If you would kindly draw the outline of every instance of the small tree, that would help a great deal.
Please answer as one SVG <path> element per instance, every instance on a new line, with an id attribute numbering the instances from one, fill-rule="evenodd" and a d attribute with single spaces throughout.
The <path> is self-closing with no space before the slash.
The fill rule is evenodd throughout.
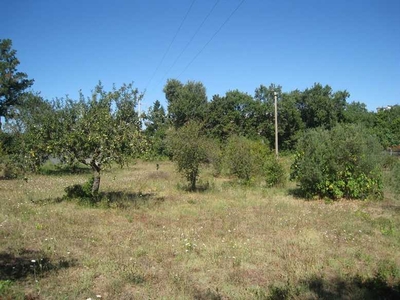
<path id="1" fill-rule="evenodd" d="M 90 98 L 85 98 L 81 93 L 79 102 L 68 99 L 54 101 L 52 114 L 39 129 L 45 137 L 42 142 L 46 144 L 46 149 L 54 156 L 66 163 L 79 162 L 88 166 L 92 169 L 94 178 L 92 189 L 93 196 L 97 196 L 100 185 L 101 171 L 113 163 L 117 163 L 122 167 L 127 161 L 128 157 L 138 154 L 144 147 L 137 114 L 134 110 L 136 103 L 141 96 L 137 89 L 132 88 L 132 84 L 122 86 L 117 90 L 114 86 L 111 92 L 105 92 L 100 82 L 95 88 Z"/>
<path id="2" fill-rule="evenodd" d="M 301 191 L 308 197 L 316 196 L 325 197 L 336 199 L 344 197 L 347 198 L 365 198 L 369 196 L 382 196 L 381 153 L 382 149 L 377 139 L 369 134 L 361 126 L 351 125 L 338 125 L 331 130 L 317 129 L 308 131 L 299 141 L 295 160 L 291 167 L 291 178 L 299 181 Z"/>
<path id="3" fill-rule="evenodd" d="M 167 143 L 169 151 L 172 155 L 172 159 L 176 162 L 178 172 L 184 175 L 189 183 L 189 187 L 192 192 L 196 189 L 196 182 L 200 172 L 200 165 L 208 161 L 207 149 L 210 142 L 210 140 L 206 139 L 201 133 L 202 127 L 200 123 L 194 122 L 190 122 L 176 130 L 172 130 L 167 133 Z"/>

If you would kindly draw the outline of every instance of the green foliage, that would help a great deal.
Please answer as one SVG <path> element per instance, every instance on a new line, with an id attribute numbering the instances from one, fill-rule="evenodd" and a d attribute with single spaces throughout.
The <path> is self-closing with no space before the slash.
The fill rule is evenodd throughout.
<path id="1" fill-rule="evenodd" d="M 234 89 L 234 91 L 228 91 L 224 97 L 217 95 L 215 95 L 209 104 L 205 127 L 211 137 L 225 142 L 231 135 L 241 135 L 254 138 L 258 136 L 260 131 L 264 126 L 266 121 L 265 106 L 263 103 L 256 101 L 249 95 Z"/>
<path id="2" fill-rule="evenodd" d="M 235 135 L 228 139 L 224 150 L 224 166 L 228 169 L 228 173 L 237 177 L 247 183 L 255 176 L 263 174 L 263 165 L 269 153 L 269 149 L 262 143 L 258 141 L 253 141 L 244 137 Z"/>
<path id="3" fill-rule="evenodd" d="M 374 113 L 368 111 L 365 104 L 364 103 L 356 102 L 350 102 L 352 103 L 347 103 L 345 108 L 344 115 L 344 122 L 352 124 L 361 124 L 367 127 L 368 128 L 372 128 L 374 120 Z"/>
<path id="4" fill-rule="evenodd" d="M 26 173 L 32 171 L 36 172 L 44 162 L 48 160 L 50 154 L 47 142 L 49 141 L 50 136 L 56 134 L 53 132 L 54 126 L 48 126 L 51 124 L 54 114 L 51 104 L 45 101 L 39 94 L 29 93 L 24 93 L 21 97 L 19 105 L 14 107 L 13 113 L 14 117 L 13 122 L 7 122 L 5 127 L 9 136 L 7 144 L 7 149 L 10 160 L 20 172 Z"/>
<path id="5" fill-rule="evenodd" d="M 12 41 L 9 39 L 0 39 L 0 132 L 1 130 L 1 117 L 11 117 L 10 109 L 14 106 L 19 104 L 21 95 L 24 91 L 32 85 L 34 80 L 27 79 L 27 73 L 18 72 L 17 68 L 20 63 L 16 55 L 16 50 L 12 50 Z"/>
<path id="6" fill-rule="evenodd" d="M 144 117 L 145 122 L 144 123 L 146 127 L 144 133 L 148 139 L 150 144 L 149 151 L 145 153 L 144 159 L 159 159 L 167 156 L 167 151 L 165 143 L 166 132 L 168 128 L 167 116 L 163 107 L 157 99 L 152 107 L 149 108 L 148 113 Z"/>
<path id="7" fill-rule="evenodd" d="M 297 141 L 299 133 L 306 127 L 303 121 L 301 116 L 301 112 L 297 109 L 296 105 L 301 97 L 301 93 L 297 90 L 287 93 L 283 93 L 278 99 L 278 144 L 280 150 L 293 150 Z M 273 139 L 272 135 L 269 137 L 270 145 L 274 145 L 275 141 Z"/>
<path id="8" fill-rule="evenodd" d="M 312 128 L 323 127 L 329 129 L 333 127 L 340 122 L 344 121 L 344 113 L 346 105 L 346 99 L 351 95 L 346 91 L 338 91 L 333 93 L 332 89 L 329 85 L 323 86 L 317 82 L 312 88 L 304 90 L 302 93 L 297 106 L 301 113 L 302 118 L 307 128 Z"/>
<path id="9" fill-rule="evenodd" d="M 207 99 L 206 90 L 203 84 L 200 82 L 189 81 L 185 84 L 183 84 L 179 81 L 175 79 L 169 79 L 164 87 L 164 91 L 168 104 L 168 116 L 175 128 L 179 128 L 189 121 L 196 121 L 200 122 L 204 120 L 207 106 Z"/>
<path id="10" fill-rule="evenodd" d="M 270 156 L 265 162 L 265 177 L 266 183 L 268 187 L 273 187 L 278 186 L 282 187 L 285 185 L 286 179 L 286 173 L 283 165 L 279 159 L 278 159 L 274 156 Z"/>
<path id="11" fill-rule="evenodd" d="M 122 86 L 118 89 L 114 87 L 111 91 L 106 92 L 100 82 L 95 88 L 90 98 L 85 98 L 81 93 L 79 101 L 58 99 L 53 104 L 52 114 L 47 118 L 40 129 L 46 137 L 42 142 L 46 147 L 47 151 L 67 164 L 78 162 L 91 167 L 95 178 L 92 193 L 96 194 L 99 188 L 101 171 L 106 167 L 110 167 L 112 163 L 116 163 L 122 167 L 130 157 L 135 157 L 147 148 L 147 144 L 140 131 L 139 120 L 134 108 L 141 96 L 137 89 L 133 88 L 132 84 Z"/>
<path id="12" fill-rule="evenodd" d="M 381 197 L 382 193 L 381 148 L 376 138 L 370 135 L 360 126 L 353 125 L 349 126 L 338 125 L 331 130 L 317 129 L 306 132 L 299 142 L 296 155 L 295 160 L 292 166 L 291 178 L 299 181 L 300 188 L 306 197 L 320 196 L 335 199 L 346 197 L 344 198 L 364 199 L 368 197 Z"/>
<path id="13" fill-rule="evenodd" d="M 382 109 L 377 112 L 374 119 L 374 131 L 379 138 L 382 145 L 385 147 L 395 146 L 400 145 L 400 105 L 395 105 L 388 109 Z"/>
<path id="14" fill-rule="evenodd" d="M 189 188 L 192 191 L 196 189 L 196 182 L 200 172 L 200 167 L 202 163 L 208 162 L 208 149 L 211 141 L 202 135 L 202 127 L 200 123 L 194 122 L 189 122 L 182 127 L 176 130 L 171 130 L 167 135 L 167 145 L 173 159 L 176 163 L 178 172 L 184 175 L 190 185 Z"/>

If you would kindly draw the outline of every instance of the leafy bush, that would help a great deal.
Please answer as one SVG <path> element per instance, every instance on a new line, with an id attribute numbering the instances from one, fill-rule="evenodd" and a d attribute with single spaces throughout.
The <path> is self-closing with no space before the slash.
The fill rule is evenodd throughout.
<path id="1" fill-rule="evenodd" d="M 280 186 L 284 186 L 285 184 L 285 179 L 286 173 L 283 165 L 280 160 L 275 157 L 276 156 L 271 156 L 270 158 L 266 160 L 265 165 L 265 175 L 266 183 L 268 187 Z"/>
<path id="2" fill-rule="evenodd" d="M 229 174 L 236 175 L 241 180 L 247 183 L 256 175 L 262 175 L 264 163 L 269 153 L 269 149 L 265 145 L 258 141 L 253 141 L 241 136 L 231 136 L 227 141 L 224 153 L 224 164 L 227 169 Z"/>
<path id="3" fill-rule="evenodd" d="M 323 197 L 327 197 L 332 199 L 345 198 L 363 199 L 370 196 L 377 197 L 382 197 L 382 170 L 381 172 L 382 151 L 381 147 L 377 139 L 366 132 L 361 126 L 355 125 L 338 125 L 331 130 L 317 129 L 311 130 L 305 133 L 299 141 L 294 163 L 292 165 L 291 179 L 298 179 L 301 190 L 306 197 L 318 196 Z"/>

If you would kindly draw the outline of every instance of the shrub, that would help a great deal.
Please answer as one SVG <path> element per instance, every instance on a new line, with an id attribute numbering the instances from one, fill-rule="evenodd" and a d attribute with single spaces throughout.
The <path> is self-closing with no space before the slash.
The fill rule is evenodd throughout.
<path id="1" fill-rule="evenodd" d="M 256 175 L 262 175 L 264 163 L 269 153 L 269 149 L 265 145 L 258 141 L 253 141 L 241 136 L 231 136 L 227 141 L 224 153 L 224 164 L 227 169 L 229 174 L 236 175 L 241 180 L 248 182 Z"/>
<path id="2" fill-rule="evenodd" d="M 283 165 L 280 160 L 275 157 L 276 156 L 271 156 L 270 158 L 266 160 L 265 165 L 265 177 L 266 183 L 268 187 L 281 186 L 281 187 L 285 185 L 285 179 L 286 173 Z"/>
<path id="3" fill-rule="evenodd" d="M 297 151 L 294 162 L 291 167 L 291 179 L 298 179 L 301 190 L 306 197 L 320 196 L 335 199 L 344 197 L 346 198 L 363 199 L 370 196 L 377 197 L 382 197 L 382 171 L 381 173 L 382 149 L 377 139 L 366 132 L 361 126 L 355 125 L 339 125 L 330 130 L 316 129 L 306 132 L 300 140 L 297 146 Z"/>

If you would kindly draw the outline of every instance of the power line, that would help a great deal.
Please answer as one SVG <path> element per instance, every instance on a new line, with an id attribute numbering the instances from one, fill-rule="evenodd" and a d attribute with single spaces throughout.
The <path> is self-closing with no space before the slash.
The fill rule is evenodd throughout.
<path id="1" fill-rule="evenodd" d="M 161 83 L 165 78 L 169 72 L 170 72 L 177 62 L 182 55 L 187 49 L 194 39 L 205 23 L 206 21 L 215 9 L 220 0 L 217 0 L 211 9 L 197 29 L 183 49 L 174 61 L 170 67 L 164 75 L 160 81 L 157 85 Z"/>
<path id="2" fill-rule="evenodd" d="M 193 0 L 181 23 L 176 32 L 174 36 L 167 49 L 158 65 L 155 70 L 150 79 L 146 85 L 145 92 L 147 89 L 147 88 L 153 79 L 158 70 L 163 62 L 171 47 L 181 29 L 191 10 L 196 0 Z"/>
<path id="3" fill-rule="evenodd" d="M 183 74 L 196 59 L 203 51 L 214 38 L 222 29 L 230 19 L 236 12 L 244 2 L 246 0 L 242 0 L 237 6 L 234 10 L 222 24 L 219 28 L 211 37 L 208 41 L 194 57 L 179 75 L 178 78 Z"/>

